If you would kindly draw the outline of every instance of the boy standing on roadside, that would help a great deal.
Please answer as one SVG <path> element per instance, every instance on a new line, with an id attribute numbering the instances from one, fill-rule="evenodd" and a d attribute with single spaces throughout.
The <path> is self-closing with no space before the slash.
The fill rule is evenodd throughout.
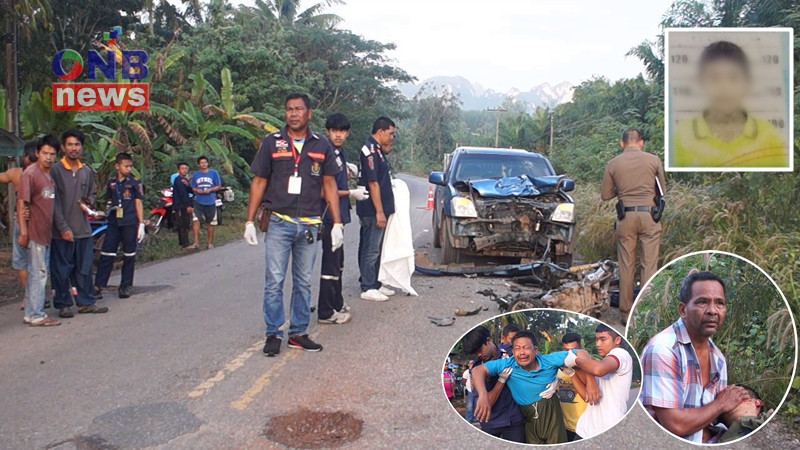
<path id="1" fill-rule="evenodd" d="M 48 135 L 38 140 L 36 153 L 37 162 L 25 169 L 20 180 L 17 204 L 17 211 L 29 210 L 30 219 L 26 221 L 21 216 L 18 221 L 19 233 L 17 240 L 20 247 L 29 249 L 29 271 L 26 285 L 24 321 L 32 326 L 56 326 L 62 324 L 59 320 L 48 317 L 44 311 L 50 247 L 52 237 L 55 191 L 54 183 L 49 171 L 55 161 L 59 144 L 54 137 Z"/>
<path id="2" fill-rule="evenodd" d="M 107 199 L 111 202 L 111 207 L 108 217 L 108 228 L 101 251 L 101 256 L 95 279 L 95 291 L 98 298 L 102 297 L 102 290 L 106 289 L 118 248 L 121 243 L 123 254 L 123 263 L 121 271 L 121 279 L 118 291 L 119 298 L 130 298 L 134 274 L 134 268 L 137 244 L 145 238 L 145 228 L 143 214 L 143 191 L 141 182 L 132 175 L 133 157 L 128 153 L 119 153 L 116 158 L 116 176 L 108 180 L 106 186 Z"/>

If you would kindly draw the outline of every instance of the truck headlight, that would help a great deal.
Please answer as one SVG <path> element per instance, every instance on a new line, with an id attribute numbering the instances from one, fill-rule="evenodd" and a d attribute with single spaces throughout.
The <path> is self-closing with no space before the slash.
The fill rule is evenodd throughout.
<path id="1" fill-rule="evenodd" d="M 550 220 L 553 222 L 566 223 L 574 223 L 575 219 L 574 210 L 574 204 L 570 203 L 563 203 L 558 205 L 552 215 Z"/>
<path id="2" fill-rule="evenodd" d="M 467 218 L 477 218 L 478 216 L 477 211 L 471 199 L 464 197 L 454 197 L 451 201 L 451 206 L 452 216 L 456 217 Z"/>

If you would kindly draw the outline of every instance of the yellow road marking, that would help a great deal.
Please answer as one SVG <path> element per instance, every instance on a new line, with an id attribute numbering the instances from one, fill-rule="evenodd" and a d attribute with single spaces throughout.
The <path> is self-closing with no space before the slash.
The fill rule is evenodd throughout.
<path id="1" fill-rule="evenodd" d="M 258 342 L 237 356 L 227 364 L 213 376 L 198 385 L 191 391 L 187 394 L 191 398 L 195 398 L 203 396 L 228 375 L 243 366 L 247 359 L 251 357 L 259 349 L 262 343 Z"/>
<path id="2" fill-rule="evenodd" d="M 268 370 L 260 377 L 254 383 L 238 400 L 231 402 L 230 406 L 233 408 L 241 411 L 247 408 L 253 401 L 255 396 L 259 394 L 266 387 L 270 384 L 272 376 L 288 363 L 290 360 L 294 359 L 303 352 L 299 351 L 292 351 L 287 354 L 278 358 L 276 362 L 270 366 Z"/>

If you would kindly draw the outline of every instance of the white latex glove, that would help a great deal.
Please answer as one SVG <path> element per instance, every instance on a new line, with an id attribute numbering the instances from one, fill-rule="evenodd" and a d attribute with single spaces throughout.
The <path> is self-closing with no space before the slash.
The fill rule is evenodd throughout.
<path id="1" fill-rule="evenodd" d="M 138 227 L 137 238 L 137 240 L 140 244 L 145 238 L 146 233 L 145 230 L 145 225 L 144 223 L 140 223 Z"/>
<path id="2" fill-rule="evenodd" d="M 506 383 L 510 375 L 513 370 L 513 368 L 509 367 L 501 371 L 498 375 L 498 382 L 502 383 Z"/>
<path id="3" fill-rule="evenodd" d="M 564 365 L 569 368 L 572 368 L 576 366 L 576 363 L 577 355 L 570 350 L 567 356 L 564 361 Z"/>
<path id="4" fill-rule="evenodd" d="M 350 163 L 346 163 L 347 168 L 347 172 L 349 176 L 349 178 L 354 178 L 358 177 L 358 171 L 359 173 L 358 167 L 356 164 Z"/>
<path id="5" fill-rule="evenodd" d="M 344 239 L 343 232 L 343 224 L 338 223 L 333 225 L 331 231 L 332 251 L 334 252 L 341 248 L 343 244 Z"/>
<path id="6" fill-rule="evenodd" d="M 357 200 L 357 201 L 361 201 L 365 200 L 369 198 L 369 194 L 366 188 L 362 186 L 360 186 L 355 189 L 350 190 L 350 196 Z"/>
<path id="7" fill-rule="evenodd" d="M 552 397 L 558 390 L 558 383 L 559 385 L 558 379 L 557 379 L 552 382 L 548 384 L 546 389 L 538 395 L 544 399 L 548 399 Z"/>
<path id="8" fill-rule="evenodd" d="M 245 241 L 250 245 L 254 246 L 258 245 L 257 232 L 253 222 L 247 222 L 245 226 L 244 237 Z"/>

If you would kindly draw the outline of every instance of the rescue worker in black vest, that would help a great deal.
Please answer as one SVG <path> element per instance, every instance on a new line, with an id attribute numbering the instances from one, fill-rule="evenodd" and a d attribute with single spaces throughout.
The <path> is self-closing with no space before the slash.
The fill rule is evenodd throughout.
<path id="1" fill-rule="evenodd" d="M 123 260 L 121 272 L 121 279 L 118 291 L 119 298 L 130 298 L 134 275 L 134 269 L 137 244 L 145 238 L 145 227 L 143 215 L 143 188 L 141 182 L 132 175 L 133 157 L 128 153 L 119 153 L 116 158 L 116 175 L 108 180 L 106 184 L 106 194 L 110 207 L 108 215 L 108 226 L 101 250 L 101 255 L 95 279 L 95 293 L 97 298 L 102 298 L 102 290 L 107 288 L 112 267 L 117 254 L 118 247 L 122 244 Z"/>
<path id="2" fill-rule="evenodd" d="M 342 294 L 342 274 L 344 267 L 344 246 L 333 251 L 332 247 L 331 232 L 333 224 L 331 217 L 327 212 L 327 203 L 322 199 L 322 210 L 323 226 L 321 271 L 318 302 L 318 322 L 325 324 L 345 324 L 351 320 L 351 309 L 344 301 Z M 349 134 L 351 126 L 349 119 L 342 113 L 334 113 L 328 117 L 325 125 L 328 138 L 333 145 L 338 166 L 348 168 L 339 172 L 336 177 L 340 207 L 341 221 L 343 225 L 350 223 L 350 197 L 360 201 L 368 198 L 368 194 L 365 188 L 361 187 L 353 190 L 349 190 L 348 181 L 352 164 L 348 164 L 343 146 Z M 354 175 L 358 176 L 356 167 Z"/>
<path id="3" fill-rule="evenodd" d="M 281 328 L 285 321 L 283 298 L 283 288 L 290 256 L 292 260 L 292 289 L 290 307 L 291 314 L 288 332 L 288 347 L 315 352 L 322 350 L 322 346 L 310 339 L 308 333 L 311 311 L 311 281 L 321 220 L 320 203 L 323 193 L 331 219 L 331 250 L 336 251 L 343 244 L 343 225 L 340 218 L 338 191 L 335 176 L 342 170 L 330 142 L 324 137 L 310 131 L 308 124 L 312 116 L 311 102 L 306 94 L 294 93 L 287 96 L 285 103 L 286 126 L 279 131 L 268 135 L 264 138 L 251 166 L 254 176 L 251 184 L 244 238 L 249 245 L 259 245 L 254 221 L 262 200 L 270 214 L 265 238 L 266 260 L 266 277 L 262 309 L 266 327 L 266 339 L 263 354 L 273 357 L 279 353 L 284 334 Z"/>
<path id="4" fill-rule="evenodd" d="M 391 172 L 386 156 L 391 152 L 396 126 L 390 118 L 380 117 L 374 123 L 371 136 L 360 151 L 361 175 L 358 185 L 367 187 L 370 199 L 357 202 L 356 207 L 360 222 L 360 238 L 358 251 L 360 275 L 361 299 L 371 301 L 385 301 L 396 292 L 381 284 L 378 280 L 384 232 L 389 218 L 395 211 Z"/>
<path id="5" fill-rule="evenodd" d="M 616 229 L 620 279 L 619 286 L 620 296 L 619 307 L 622 324 L 626 324 L 633 304 L 636 264 L 636 253 L 638 242 L 642 244 L 642 265 L 641 282 L 645 283 L 657 271 L 662 225 L 653 219 L 652 214 L 657 194 L 661 196 L 666 188 L 664 171 L 660 157 L 643 151 L 644 142 L 640 130 L 630 128 L 623 133 L 621 145 L 624 151 L 607 164 L 602 182 L 601 197 L 605 202 L 615 197 L 619 199 Z"/>

